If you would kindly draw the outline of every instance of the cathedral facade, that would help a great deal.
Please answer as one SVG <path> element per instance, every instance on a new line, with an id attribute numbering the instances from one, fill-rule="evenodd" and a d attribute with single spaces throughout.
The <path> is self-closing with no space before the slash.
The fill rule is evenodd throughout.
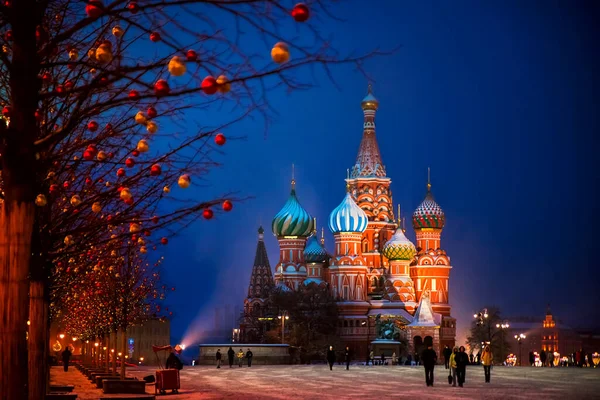
<path id="1" fill-rule="evenodd" d="M 445 214 L 432 195 L 429 176 L 424 200 L 412 214 L 412 225 L 416 235 L 416 246 L 406 236 L 399 205 L 395 216 L 391 186 L 391 179 L 387 174 L 376 139 L 375 118 L 379 103 L 369 87 L 368 93 L 361 103 L 364 115 L 363 132 L 356 162 L 349 170 L 346 182 L 346 195 L 329 216 L 328 226 L 334 237 L 333 252 L 326 249 L 322 232 L 319 240 L 314 219 L 299 203 L 293 178 L 290 194 L 282 209 L 274 216 L 271 228 L 279 243 L 279 259 L 273 276 L 264 245 L 263 230 L 259 229 L 259 241 L 245 308 L 247 314 L 252 310 L 256 316 L 266 305 L 271 290 L 295 290 L 301 285 L 314 284 L 326 286 L 337 300 L 340 316 L 338 331 L 340 338 L 360 356 L 375 348 L 392 349 L 384 345 L 398 341 L 405 343 L 408 354 L 418 353 L 426 342 L 431 342 L 438 353 L 447 345 L 452 347 L 455 341 L 456 321 L 451 315 L 449 296 L 450 259 L 442 247 L 441 236 L 445 223 Z M 382 332 L 385 325 L 396 333 L 386 338 Z"/>

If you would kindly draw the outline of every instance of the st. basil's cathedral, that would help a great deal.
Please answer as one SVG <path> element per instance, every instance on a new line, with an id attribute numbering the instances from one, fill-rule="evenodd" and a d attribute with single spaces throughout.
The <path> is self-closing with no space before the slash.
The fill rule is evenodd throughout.
<path id="1" fill-rule="evenodd" d="M 452 318 L 449 291 L 450 259 L 442 248 L 441 234 L 445 224 L 445 214 L 434 199 L 428 177 L 425 198 L 412 214 L 412 225 L 416 234 L 416 247 L 405 235 L 399 207 L 397 217 L 394 212 L 390 179 L 383 164 L 375 132 L 375 117 L 379 104 L 369 85 L 368 95 L 361 102 L 364 115 L 363 134 L 355 164 L 349 171 L 346 181 L 346 195 L 329 216 L 328 226 L 334 237 L 333 255 L 325 248 L 323 233 L 318 237 L 315 221 L 299 202 L 293 178 L 291 185 L 291 192 L 284 206 L 274 217 L 271 228 L 279 243 L 279 259 L 273 277 L 264 242 L 264 230 L 260 228 L 257 249 L 247 297 L 245 301 L 245 313 L 260 314 L 268 309 L 269 294 L 274 290 L 290 291 L 311 283 L 328 287 L 337 301 L 340 318 L 338 325 L 339 338 L 362 357 L 369 347 L 378 356 L 383 352 L 396 351 L 393 340 L 378 340 L 378 331 L 381 321 L 385 320 L 399 328 L 400 340 L 407 342 L 409 354 L 413 354 L 429 341 L 438 353 L 447 345 L 452 348 L 455 342 L 456 320 Z"/>

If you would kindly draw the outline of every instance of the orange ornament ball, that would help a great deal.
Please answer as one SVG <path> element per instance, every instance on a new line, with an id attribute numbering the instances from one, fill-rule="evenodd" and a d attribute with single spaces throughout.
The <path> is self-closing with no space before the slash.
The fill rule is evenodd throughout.
<path id="1" fill-rule="evenodd" d="M 208 95 L 212 95 L 216 93 L 218 89 L 218 85 L 215 78 L 212 76 L 208 76 L 203 79 L 203 80 L 201 84 L 201 88 L 204 93 Z"/>
<path id="2" fill-rule="evenodd" d="M 204 209 L 202 214 L 204 218 L 208 220 L 212 219 L 214 215 L 213 211 L 209 208 L 205 208 L 207 209 Z"/>
<path id="3" fill-rule="evenodd" d="M 214 140 L 217 145 L 221 146 L 225 144 L 226 142 L 226 138 L 224 134 L 222 133 L 218 133 L 215 137 L 215 139 Z"/>
<path id="4" fill-rule="evenodd" d="M 296 22 L 304 22 L 308 20 L 310 15 L 309 10 L 307 5 L 303 3 L 297 3 L 293 8 L 290 13 Z"/>
<path id="5" fill-rule="evenodd" d="M 102 1 L 98 0 L 89 0 L 85 8 L 85 11 L 88 17 L 95 19 L 98 18 L 102 15 L 103 11 L 103 6 L 104 8 Z"/>
<path id="6" fill-rule="evenodd" d="M 166 95 L 170 93 L 170 88 L 166 80 L 162 79 L 161 79 L 156 82 L 154 87 L 155 93 L 158 96 Z"/>
<path id="7" fill-rule="evenodd" d="M 233 205 L 231 201 L 229 200 L 225 200 L 222 205 L 223 210 L 227 212 L 231 211 L 233 207 Z"/>

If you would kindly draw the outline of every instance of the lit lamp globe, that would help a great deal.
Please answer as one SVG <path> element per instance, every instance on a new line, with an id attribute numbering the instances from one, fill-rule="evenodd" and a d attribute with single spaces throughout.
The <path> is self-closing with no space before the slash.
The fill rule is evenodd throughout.
<path id="1" fill-rule="evenodd" d="M 123 28 L 117 25 L 112 28 L 112 33 L 115 37 L 119 38 L 123 36 L 124 32 Z"/>
<path id="2" fill-rule="evenodd" d="M 144 153 L 148 151 L 149 151 L 149 145 L 147 141 L 143 139 L 141 139 L 138 143 L 136 148 L 140 153 Z"/>
<path id="3" fill-rule="evenodd" d="M 146 125 L 147 132 L 151 134 L 155 134 L 157 132 L 158 128 L 157 124 L 153 121 L 149 121 Z"/>
<path id="4" fill-rule="evenodd" d="M 283 42 L 277 42 L 271 51 L 271 55 L 272 59 L 275 63 L 280 64 L 287 62 L 290 58 L 290 54 L 289 47 Z"/>
<path id="5" fill-rule="evenodd" d="M 228 79 L 225 75 L 221 75 L 217 78 L 216 82 L 218 86 L 217 88 L 219 92 L 223 94 L 228 93 L 231 89 L 231 84 Z"/>
<path id="6" fill-rule="evenodd" d="M 35 200 L 35 204 L 40 207 L 42 207 L 46 205 L 47 203 L 47 199 L 45 195 L 43 194 L 38 194 Z"/>
<path id="7" fill-rule="evenodd" d="M 141 111 L 139 111 L 135 116 L 135 121 L 136 123 L 141 125 L 146 124 L 147 120 L 147 119 L 143 112 Z"/>
<path id="8" fill-rule="evenodd" d="M 184 61 L 181 57 L 177 56 L 175 56 L 169 61 L 168 66 L 168 70 L 171 75 L 177 77 L 184 75 L 186 71 L 186 66 Z"/>
<path id="9" fill-rule="evenodd" d="M 190 176 L 186 174 L 179 176 L 178 183 L 179 187 L 185 189 L 189 187 L 191 182 Z"/>
<path id="10" fill-rule="evenodd" d="M 96 60 L 97 60 L 102 63 L 109 63 L 113 58 L 112 47 L 110 43 L 111 42 L 105 42 L 100 45 L 97 49 L 95 54 Z"/>

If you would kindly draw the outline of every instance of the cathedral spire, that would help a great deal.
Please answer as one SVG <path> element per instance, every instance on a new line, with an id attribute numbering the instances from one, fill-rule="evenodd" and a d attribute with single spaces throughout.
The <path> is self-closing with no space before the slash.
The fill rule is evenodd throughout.
<path id="1" fill-rule="evenodd" d="M 385 168 L 382 162 L 378 144 L 375 135 L 375 114 L 378 108 L 379 103 L 372 93 L 372 86 L 369 85 L 367 96 L 362 101 L 361 105 L 364 113 L 363 136 L 360 145 L 358 154 L 355 165 L 352 169 L 351 175 L 351 179 L 367 177 L 386 177 L 386 173 Z"/>
<path id="2" fill-rule="evenodd" d="M 261 225 L 258 230 L 258 239 L 255 256 L 248 292 L 248 298 L 254 299 L 258 298 L 267 300 L 270 295 L 270 291 L 274 285 L 273 276 L 264 242 L 264 230 Z"/>

